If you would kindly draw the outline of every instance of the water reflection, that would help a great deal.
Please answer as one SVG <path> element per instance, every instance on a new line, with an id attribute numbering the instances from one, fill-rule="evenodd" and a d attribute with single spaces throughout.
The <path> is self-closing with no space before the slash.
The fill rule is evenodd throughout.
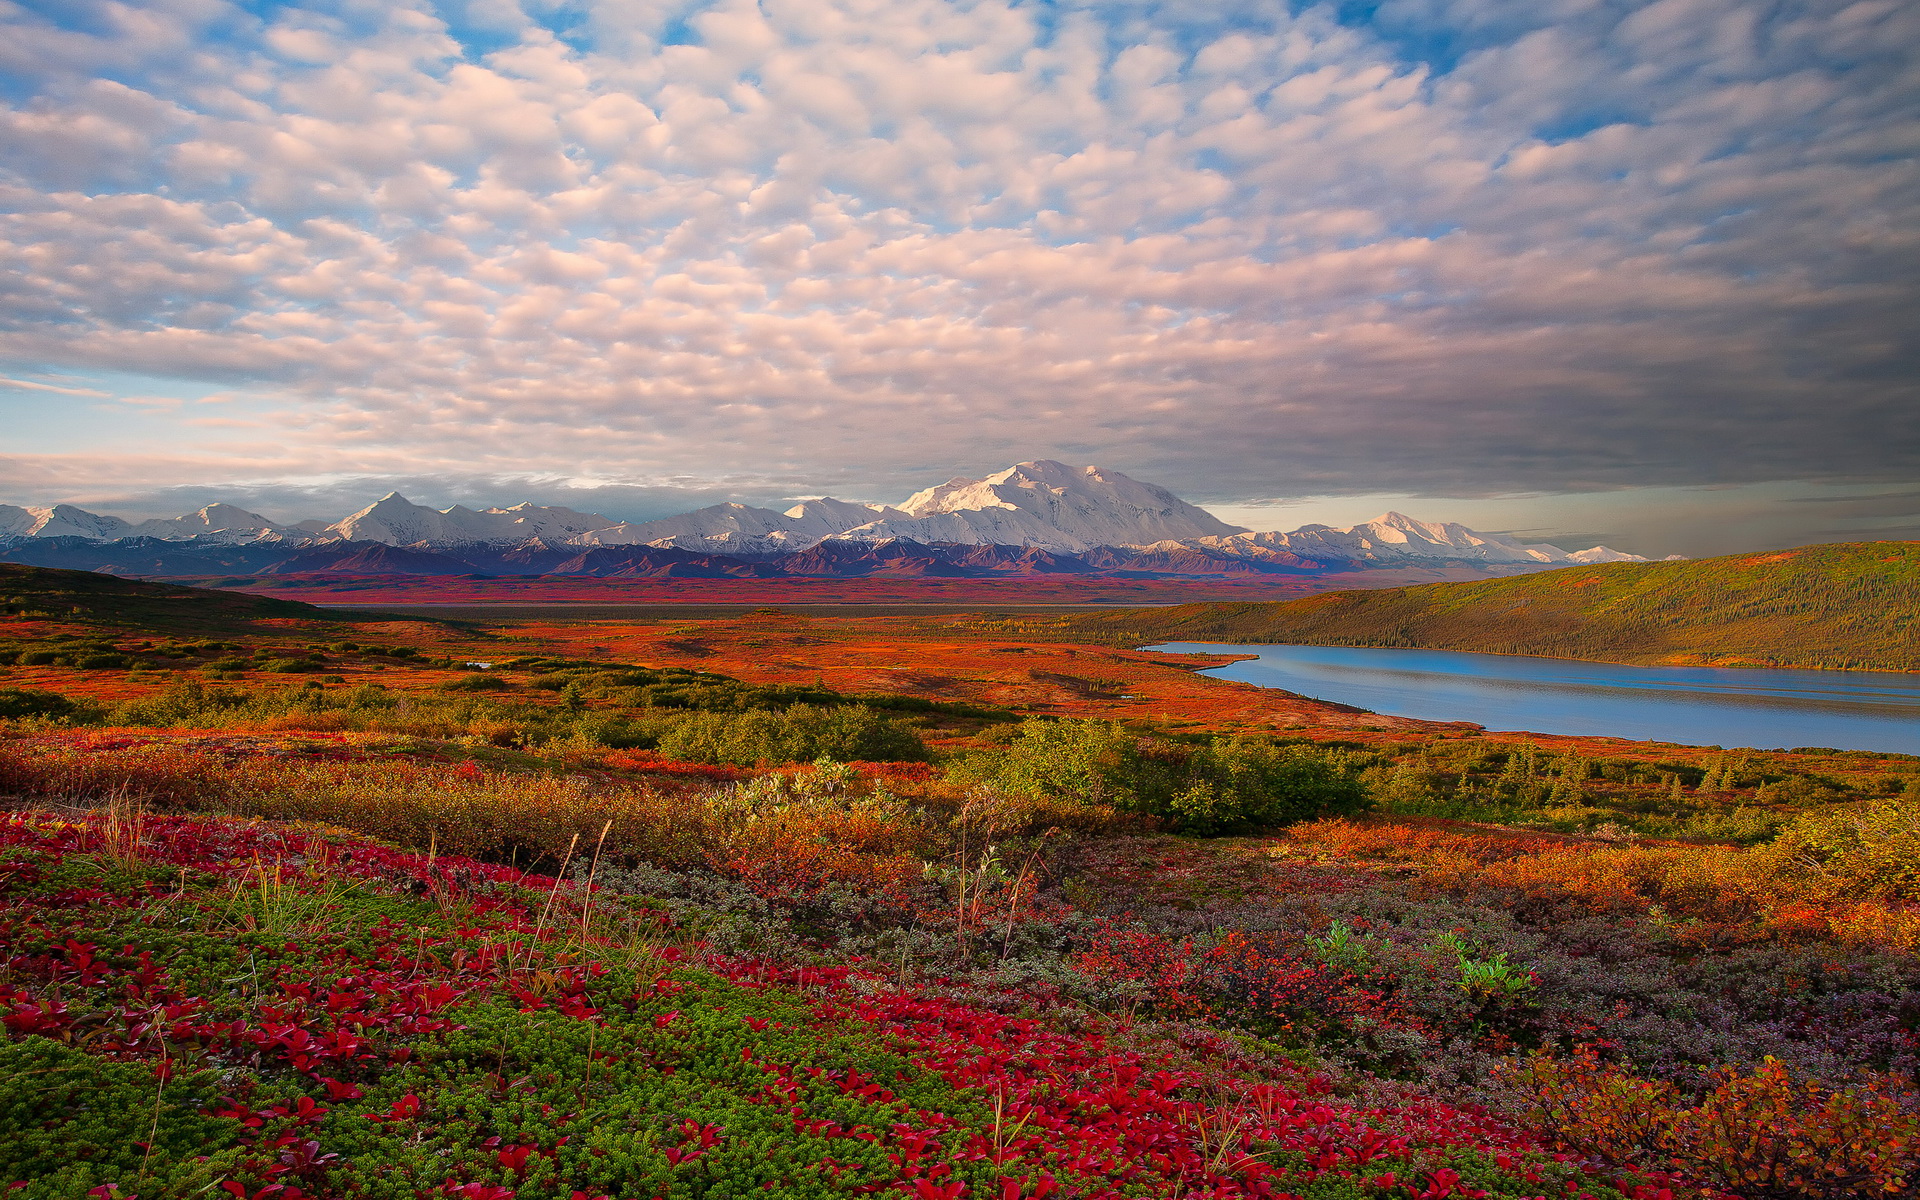
<path id="1" fill-rule="evenodd" d="M 1770 747 L 1820 746 L 1920 754 L 1920 675 L 1884 672 L 1649 667 L 1446 651 L 1282 645 L 1242 646 L 1171 642 L 1152 649 L 1168 652 L 1256 653 L 1260 657 L 1214 671 L 1219 676 L 1400 716 L 1476 722 L 1491 729 L 1606 736 L 1707 745 Z"/>

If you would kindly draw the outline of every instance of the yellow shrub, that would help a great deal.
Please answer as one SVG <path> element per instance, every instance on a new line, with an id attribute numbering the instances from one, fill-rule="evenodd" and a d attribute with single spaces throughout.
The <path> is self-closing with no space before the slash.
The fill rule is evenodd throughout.
<path id="1" fill-rule="evenodd" d="M 1797 868 L 1832 894 L 1851 898 L 1913 901 L 1920 900 L 1920 799 L 1902 798 L 1821 810 L 1800 816 L 1784 828 L 1769 850 L 1788 869 Z"/>

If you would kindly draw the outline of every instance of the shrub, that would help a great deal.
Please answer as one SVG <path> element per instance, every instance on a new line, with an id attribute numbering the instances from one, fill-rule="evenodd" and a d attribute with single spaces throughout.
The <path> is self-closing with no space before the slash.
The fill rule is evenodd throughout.
<path id="1" fill-rule="evenodd" d="M 78 707 L 74 701 L 58 694 L 35 689 L 0 688 L 0 719 L 15 719 L 31 717 L 60 718 L 73 714 Z"/>
<path id="2" fill-rule="evenodd" d="M 1771 849 L 1788 864 L 1809 872 L 1832 891 L 1852 897 L 1911 901 L 1920 899 L 1920 799 L 1908 798 L 1824 810 L 1799 816 L 1784 828 Z"/>
<path id="3" fill-rule="evenodd" d="M 1528 1119 L 1550 1129 L 1567 1147 L 1617 1165 L 1651 1161 L 1667 1163 L 1695 1182 L 1745 1197 L 1790 1200 L 1909 1195 L 1920 1182 L 1920 1117 L 1888 1091 L 1874 1085 L 1831 1087 L 1797 1077 L 1771 1058 L 1753 1072 L 1716 1071 L 1709 1092 L 1692 1104 L 1674 1084 L 1644 1078 L 1600 1060 L 1589 1047 L 1569 1059 L 1538 1051 L 1507 1072 L 1506 1080 L 1518 1090 Z"/>
<path id="4" fill-rule="evenodd" d="M 1341 860 L 1382 860 L 1412 864 L 1428 879 L 1462 896 L 1493 888 L 1510 893 L 1510 902 L 1542 907 L 1567 900 L 1596 913 L 1646 915 L 1670 936 L 1698 945 L 1783 938 L 1793 941 L 1824 938 L 1912 951 L 1920 947 L 1920 913 L 1900 897 L 1912 861 L 1862 839 L 1881 831 L 1891 841 L 1902 826 L 1899 806 L 1890 806 L 1884 831 L 1870 822 L 1823 826 L 1813 820 L 1801 831 L 1828 829 L 1831 869 L 1790 851 L 1799 842 L 1753 848 L 1667 844 L 1614 845 L 1554 836 L 1442 829 L 1388 821 L 1322 820 L 1290 828 L 1284 844 L 1286 851 Z"/>
<path id="5" fill-rule="evenodd" d="M 1311 746 L 1279 746 L 1256 738 L 1224 740 L 1196 748 L 1139 737 L 1113 721 L 1071 720 L 1025 723 L 1002 750 L 987 750 L 961 766 L 959 774 L 1023 794 L 1059 796 L 1156 816 L 1180 832 L 1205 835 L 1275 826 L 1308 817 L 1357 812 L 1366 806 L 1366 791 L 1339 751 L 1327 752 Z"/>
<path id="6" fill-rule="evenodd" d="M 782 712 L 754 711 L 739 713 L 689 711 L 675 714 L 658 738 L 658 752 L 673 758 L 696 762 L 744 765 L 807 762 L 824 757 L 845 761 L 913 761 L 927 758 L 925 744 L 905 722 L 883 717 L 864 705 L 824 708 L 797 703 Z"/>
<path id="7" fill-rule="evenodd" d="M 1238 829 L 1272 827 L 1307 818 L 1356 813 L 1366 807 L 1367 796 L 1355 773 L 1338 756 L 1303 746 L 1280 747 L 1254 739 L 1234 739 L 1199 749 L 1185 763 L 1189 782 L 1168 804 L 1177 828 L 1196 834 L 1220 833 Z"/>

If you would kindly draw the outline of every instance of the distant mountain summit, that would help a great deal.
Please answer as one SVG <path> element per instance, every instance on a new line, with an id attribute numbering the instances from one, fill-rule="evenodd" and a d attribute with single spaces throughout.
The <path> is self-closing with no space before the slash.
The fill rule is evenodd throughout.
<path id="1" fill-rule="evenodd" d="M 1395 512 L 1346 529 L 1313 524 L 1288 532 L 1256 532 L 1229 524 L 1169 491 L 1106 468 L 1034 459 L 979 479 L 958 477 L 915 493 L 896 507 L 815 497 L 779 511 L 730 502 L 652 521 L 630 522 L 532 502 L 485 509 L 419 506 L 393 491 L 339 521 L 305 520 L 284 526 L 231 504 L 215 503 L 179 518 L 130 522 L 65 505 L 34 509 L 0 505 L 0 557 L 46 565 L 152 574 L 194 574 L 197 562 L 207 571 L 540 574 L 703 574 L 726 576 L 895 573 L 955 576 L 1111 572 L 1143 577 L 1205 577 L 1464 567 L 1503 573 L 1582 563 L 1646 561 L 1602 546 L 1572 553 L 1450 523 L 1425 523 Z"/>
<path id="2" fill-rule="evenodd" d="M 681 515 L 643 523 L 625 523 L 594 531 L 578 539 L 586 545 L 641 545 L 735 555 L 771 555 L 802 551 L 829 537 L 874 521 L 876 517 L 904 515 L 883 505 L 863 505 L 827 498 L 804 501 L 782 512 L 735 503 L 719 504 Z"/>
<path id="3" fill-rule="evenodd" d="M 259 515 L 226 503 L 214 503 L 179 518 L 148 520 L 133 526 L 126 536 L 143 536 L 170 540 L 175 539 L 212 536 L 240 540 L 271 536 L 300 536 L 301 531 L 279 525 Z"/>
<path id="4" fill-rule="evenodd" d="M 95 514 L 65 504 L 48 507 L 19 507 L 0 504 L 0 537 L 45 538 L 68 536 L 100 540 L 107 540 L 129 535 L 132 526 L 120 518 Z"/>
<path id="5" fill-rule="evenodd" d="M 476 510 L 457 505 L 443 511 L 415 504 L 393 491 L 374 503 L 319 531 L 320 539 L 331 537 L 349 541 L 374 541 L 396 546 L 516 543 L 534 539 L 569 541 L 587 533 L 619 524 L 608 518 L 559 507 L 541 507 L 528 502 L 511 507 Z"/>
<path id="6" fill-rule="evenodd" d="M 902 515 L 885 517 L 831 536 L 869 542 L 903 539 L 923 543 L 1020 545 L 1076 553 L 1098 546 L 1130 546 L 1246 532 L 1181 499 L 1166 489 L 1137 481 L 1117 471 L 1092 466 L 1076 469 L 1049 459 L 1021 463 L 983 479 L 957 478 L 914 494 L 899 507 Z"/>
<path id="7" fill-rule="evenodd" d="M 1242 532 L 1163 489 L 1096 466 L 1077 469 L 1048 459 L 1021 463 L 983 479 L 957 478 L 915 494 L 899 506 L 851 503 L 830 498 L 805 501 L 782 512 L 727 503 L 656 521 L 618 525 L 593 531 L 578 540 L 593 545 L 645 545 L 733 555 L 767 555 L 797 552 L 834 539 L 854 542 L 1021 546 L 1076 554 L 1097 546 L 1134 546 L 1167 540 Z"/>
<path id="8" fill-rule="evenodd" d="M 1643 562 L 1648 560 L 1601 546 L 1571 553 L 1550 545 L 1519 543 L 1508 535 L 1477 532 L 1459 524 L 1423 522 L 1396 512 L 1389 512 L 1369 522 L 1341 528 L 1311 523 L 1291 532 L 1243 532 L 1223 537 L 1206 537 L 1165 544 L 1157 549 L 1185 546 L 1252 560 L 1298 561 L 1302 559 L 1323 564 L 1347 563 L 1372 566 L 1399 566 L 1425 563 L 1520 564 L 1564 565 L 1607 562 Z"/>

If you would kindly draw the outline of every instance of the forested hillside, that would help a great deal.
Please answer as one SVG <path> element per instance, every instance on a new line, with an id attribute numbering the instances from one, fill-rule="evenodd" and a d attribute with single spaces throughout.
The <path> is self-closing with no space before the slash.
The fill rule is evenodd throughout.
<path id="1" fill-rule="evenodd" d="M 1920 541 L 1831 544 L 1694 561 L 1584 566 L 1506 579 L 1332 593 L 1286 602 L 1187 605 L 1160 609 L 1113 610 L 1070 619 L 1074 630 L 1138 639 L 1435 648 L 1649 664 L 1672 663 L 1920 670 Z"/>

